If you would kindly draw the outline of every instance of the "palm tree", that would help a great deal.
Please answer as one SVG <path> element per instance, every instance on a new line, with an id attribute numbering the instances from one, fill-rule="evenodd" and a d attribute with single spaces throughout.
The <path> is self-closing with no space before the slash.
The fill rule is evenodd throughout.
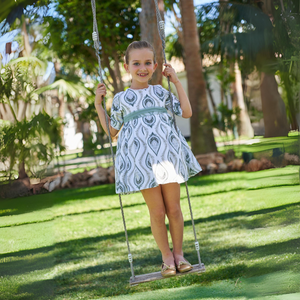
<path id="1" fill-rule="evenodd" d="M 202 70 L 202 63 L 200 51 L 200 43 L 198 35 L 196 19 L 194 8 L 193 0 L 180 0 L 180 6 L 184 43 L 185 62 L 188 84 L 188 92 L 193 112 L 193 116 L 191 118 L 191 141 L 192 149 L 195 154 L 202 154 L 217 151 L 211 124 L 211 118 L 208 106 L 206 92 L 206 85 Z"/>
<path id="2" fill-rule="evenodd" d="M 56 146 L 60 147 L 60 137 L 55 135 L 59 133 L 59 121 L 52 118 L 43 112 L 35 116 L 28 108 L 32 102 L 38 103 L 39 95 L 36 82 L 39 75 L 43 74 L 46 63 L 35 57 L 30 56 L 28 57 L 23 57 L 10 61 L 2 70 L 0 80 L 0 104 L 9 109 L 13 117 L 10 123 L 3 128 L 3 140 L 0 145 L 1 156 L 10 162 L 10 174 L 16 163 L 18 166 L 19 180 L 28 177 L 25 170 L 25 165 L 32 166 L 33 158 L 38 166 L 38 159 L 45 162 L 53 156 L 53 150 L 52 143 Z M 49 122 L 53 122 L 52 126 Z"/>
<path id="3" fill-rule="evenodd" d="M 286 109 L 285 105 L 278 90 L 278 85 L 276 81 L 274 73 L 261 72 L 261 86 L 260 88 L 261 92 L 262 108 L 264 117 L 265 131 L 265 137 L 287 136 L 289 131 L 289 125 L 287 120 Z M 274 4 L 269 0 L 265 0 L 261 10 L 272 19 L 273 17 L 273 8 Z"/>
<path id="4" fill-rule="evenodd" d="M 37 77 L 45 71 L 47 63 L 35 57 L 31 56 L 29 57 L 22 57 L 12 60 L 2 69 L 2 73 L 0 79 L 0 103 L 9 109 L 10 113 L 13 117 L 13 122 L 20 121 L 26 117 L 26 108 L 34 101 L 38 102 L 37 85 Z"/>
<path id="5" fill-rule="evenodd" d="M 6 172 L 10 181 L 14 167 L 18 164 L 18 179 L 23 179 L 28 178 L 27 172 L 30 171 L 32 175 L 37 176 L 39 172 L 41 176 L 46 167 L 54 157 L 56 149 L 64 150 L 64 148 L 61 144 L 61 136 L 59 130 L 61 120 L 57 118 L 53 118 L 44 112 L 40 113 L 32 117 L 30 120 L 26 119 L 12 123 L 8 123 L 1 127 L 0 152 L 0 160 L 8 165 L 8 169 Z"/>
<path id="6" fill-rule="evenodd" d="M 49 1 L 44 0 L 40 1 L 34 0 L 22 0 L 16 1 L 6 0 L 2 0 L 1 3 L 0 20 L 0 24 L 4 19 L 5 21 L 2 28 L 1 29 L 7 24 L 11 25 L 15 20 L 16 18 L 20 18 L 23 14 L 25 7 L 33 5 L 31 8 L 32 11 L 36 11 L 39 7 L 45 6 L 47 5 Z"/>
<path id="7" fill-rule="evenodd" d="M 59 109 L 58 108 L 59 117 L 63 120 L 65 116 L 65 103 L 68 99 L 72 99 L 72 102 L 76 102 L 82 96 L 87 98 L 93 94 L 83 85 L 83 84 L 78 77 L 74 76 L 73 80 L 69 77 L 68 79 L 63 77 L 59 78 L 50 85 L 41 88 L 36 91 L 37 94 L 41 94 L 46 91 L 51 90 L 57 90 Z M 60 124 L 60 131 L 62 134 L 62 143 L 64 144 L 63 136 L 64 124 Z M 86 139 L 86 131 L 82 131 L 84 143 Z M 90 136 L 89 125 L 87 130 Z"/>
<path id="8" fill-rule="evenodd" d="M 243 30 L 234 32 L 230 31 L 224 33 L 204 43 L 204 51 L 209 54 L 220 54 L 221 57 L 225 56 L 233 60 L 237 61 L 244 74 L 249 74 L 255 69 L 261 72 L 261 82 L 260 89 L 264 116 L 265 130 L 265 137 L 278 136 L 286 136 L 289 130 L 289 126 L 287 120 L 285 105 L 278 91 L 278 86 L 274 76 L 275 71 L 274 67 L 279 67 L 275 60 L 273 43 L 274 44 L 273 28 L 268 15 L 256 7 L 248 4 L 236 3 L 225 6 L 224 2 L 222 5 L 223 12 L 226 13 L 228 26 L 224 26 L 232 28 L 235 27 Z"/>
<path id="9" fill-rule="evenodd" d="M 264 1 L 261 9 L 270 17 L 274 30 L 274 44 L 275 51 L 281 58 L 278 65 L 280 79 L 284 90 L 282 95 L 286 105 L 287 113 L 291 126 L 291 130 L 299 130 L 300 123 L 298 123 L 296 115 L 299 110 L 299 93 L 300 71 L 299 65 L 300 55 L 300 5 L 298 0 L 280 0 L 280 2 Z"/>
<path id="10" fill-rule="evenodd" d="M 239 110 L 238 135 L 242 136 L 246 136 L 252 138 L 253 138 L 254 134 L 254 132 L 253 128 L 251 124 L 250 118 L 248 113 L 247 106 L 245 105 L 243 89 L 242 82 L 242 77 L 240 69 L 237 60 L 234 63 L 234 68 L 235 80 L 234 84 L 235 88 L 236 106 Z"/>

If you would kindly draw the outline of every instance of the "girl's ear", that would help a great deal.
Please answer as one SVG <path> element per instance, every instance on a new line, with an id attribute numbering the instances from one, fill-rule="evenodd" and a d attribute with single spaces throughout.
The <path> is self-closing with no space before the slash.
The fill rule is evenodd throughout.
<path id="1" fill-rule="evenodd" d="M 129 69 L 127 64 L 125 63 L 124 62 L 124 67 L 127 73 L 129 73 Z"/>
<path id="2" fill-rule="evenodd" d="M 155 71 L 158 65 L 158 63 L 155 63 L 154 66 L 154 71 Z"/>

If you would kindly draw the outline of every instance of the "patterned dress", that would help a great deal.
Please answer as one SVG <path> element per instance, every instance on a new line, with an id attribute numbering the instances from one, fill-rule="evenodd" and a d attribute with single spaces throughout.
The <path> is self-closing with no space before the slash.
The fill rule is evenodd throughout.
<path id="1" fill-rule="evenodd" d="M 124 117 L 131 113 L 151 107 L 164 107 L 171 112 L 171 103 L 168 91 L 163 88 L 159 85 L 150 85 L 148 88 L 136 90 L 130 88 L 123 92 L 116 94 L 113 100 L 111 112 L 111 126 L 117 130 L 121 129 L 118 137 L 116 159 L 116 168 L 115 172 L 116 180 L 116 194 L 127 194 L 169 183 L 182 183 L 188 180 L 188 178 L 199 173 L 202 169 L 190 149 L 185 139 L 180 132 L 176 132 L 172 116 L 167 112 L 150 112 L 142 114 L 124 123 Z M 176 115 L 181 116 L 182 112 L 179 101 L 173 94 L 173 108 Z"/>

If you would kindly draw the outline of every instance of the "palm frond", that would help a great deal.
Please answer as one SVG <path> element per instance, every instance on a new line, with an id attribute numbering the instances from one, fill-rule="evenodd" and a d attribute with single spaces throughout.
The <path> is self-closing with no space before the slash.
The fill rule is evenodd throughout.
<path id="1" fill-rule="evenodd" d="M 40 88 L 35 91 L 38 95 L 48 90 L 50 90 L 57 89 L 59 94 L 68 96 L 72 98 L 78 98 L 81 96 L 90 96 L 91 92 L 86 88 L 85 88 L 83 84 L 71 82 L 63 79 L 59 79 L 50 85 Z"/>
<path id="2" fill-rule="evenodd" d="M 238 55 L 242 55 L 252 60 L 255 60 L 257 56 L 261 53 L 269 50 L 272 45 L 269 40 L 265 41 L 265 34 L 257 31 L 245 33 L 233 33 L 215 37 L 214 39 L 207 41 L 202 45 L 202 52 L 204 53 L 213 55 L 218 54 L 224 55 L 225 53 L 228 57 L 235 58 L 238 53 Z"/>
<path id="3" fill-rule="evenodd" d="M 8 64 L 10 66 L 14 66 L 16 65 L 28 67 L 26 66 L 31 65 L 35 68 L 36 74 L 38 74 L 42 73 L 46 70 L 47 66 L 47 62 L 44 61 L 39 59 L 39 58 L 32 56 L 28 56 L 30 57 L 20 57 L 16 59 L 11 60 Z"/>
<path id="4" fill-rule="evenodd" d="M 1 31 L 5 26 L 6 24 L 11 25 L 18 18 L 20 19 L 23 13 L 24 13 L 24 9 L 29 5 L 33 5 L 34 7 L 39 6 L 44 6 L 48 4 L 48 0 L 20 0 L 16 1 L 8 0 L 2 0 L 1 2 L 0 19 L 0 23 L 5 20 L 5 21 L 2 26 Z"/>

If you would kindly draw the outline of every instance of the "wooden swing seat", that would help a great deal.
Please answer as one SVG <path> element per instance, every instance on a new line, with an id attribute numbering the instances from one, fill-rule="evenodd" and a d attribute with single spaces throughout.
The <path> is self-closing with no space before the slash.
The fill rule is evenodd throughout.
<path id="1" fill-rule="evenodd" d="M 200 268 L 199 264 L 197 264 L 193 265 L 193 269 L 188 272 L 182 273 L 177 272 L 175 276 L 169 277 L 163 277 L 161 274 L 161 272 L 156 272 L 140 275 L 135 276 L 134 278 L 132 277 L 130 277 L 130 281 L 129 281 L 131 286 L 138 285 L 138 284 L 148 282 L 162 279 L 175 277 L 178 276 L 185 275 L 193 273 L 201 273 L 205 272 L 205 267 L 203 263 L 202 263 Z"/>

